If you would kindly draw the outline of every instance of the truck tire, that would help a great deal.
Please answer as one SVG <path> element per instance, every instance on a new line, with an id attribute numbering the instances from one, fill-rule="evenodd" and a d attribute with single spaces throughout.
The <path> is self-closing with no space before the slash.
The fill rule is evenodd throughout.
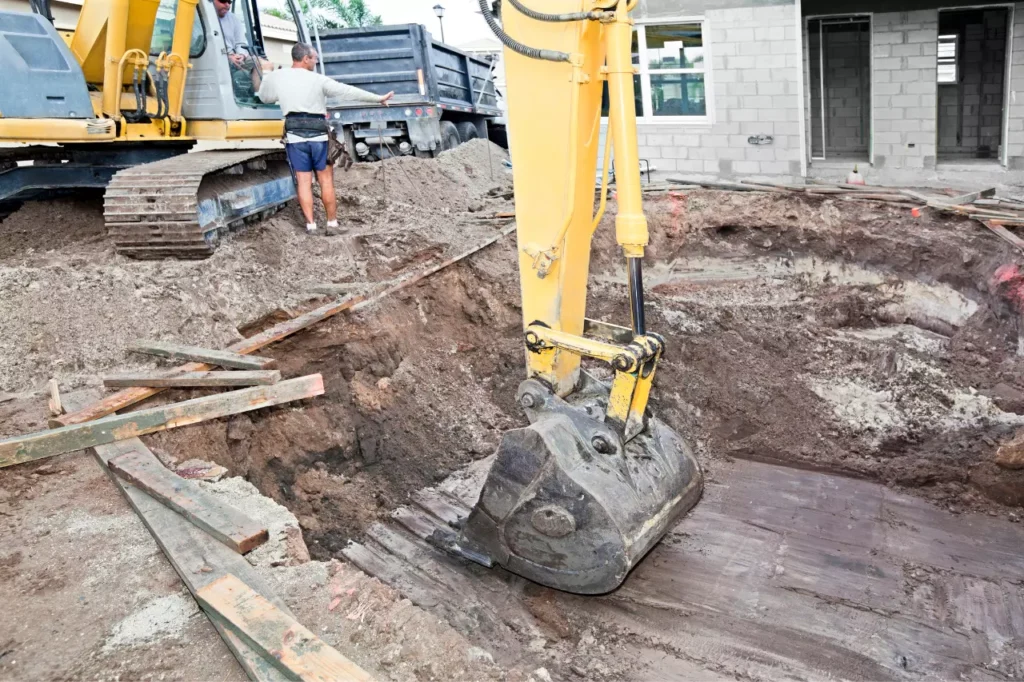
<path id="1" fill-rule="evenodd" d="M 441 146 L 442 152 L 456 148 L 462 141 L 457 127 L 451 121 L 442 121 L 440 125 L 441 136 L 442 142 Z"/>
<path id="2" fill-rule="evenodd" d="M 478 139 L 480 136 L 477 128 L 475 124 L 468 121 L 457 123 L 456 127 L 463 143 L 473 139 Z"/>

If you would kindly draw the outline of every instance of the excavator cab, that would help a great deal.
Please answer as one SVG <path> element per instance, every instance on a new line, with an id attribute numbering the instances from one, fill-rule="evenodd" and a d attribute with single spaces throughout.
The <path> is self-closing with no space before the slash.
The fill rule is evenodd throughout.
<path id="1" fill-rule="evenodd" d="M 505 47 L 508 114 L 513 167 L 528 379 L 520 385 L 517 397 L 530 425 L 504 434 L 479 499 L 460 529 L 435 533 L 434 541 L 449 551 L 486 566 L 499 566 L 549 587 L 580 594 L 601 594 L 615 589 L 680 516 L 698 503 L 703 486 L 700 467 L 683 438 L 649 412 L 648 401 L 657 366 L 667 349 L 664 339 L 646 328 L 641 264 L 649 236 L 642 208 L 629 13 L 636 0 L 547 0 L 543 13 L 522 4 L 529 0 L 504 0 L 500 25 L 487 0 L 479 0 L 480 11 Z M 615 155 L 617 196 L 616 237 L 625 257 L 624 282 L 628 289 L 631 319 L 629 328 L 585 318 L 591 240 L 605 210 L 612 147 Z M 594 182 L 601 137 L 602 94 L 606 87 L 608 116 L 600 202 L 594 211 Z M 606 364 L 613 378 L 607 384 L 582 370 L 582 358 Z"/>

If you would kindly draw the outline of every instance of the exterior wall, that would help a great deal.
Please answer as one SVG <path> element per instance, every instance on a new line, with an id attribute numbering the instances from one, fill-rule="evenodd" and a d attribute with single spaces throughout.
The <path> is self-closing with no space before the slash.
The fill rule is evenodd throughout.
<path id="1" fill-rule="evenodd" d="M 893 167 L 919 169 L 936 167 L 937 101 L 937 62 L 938 10 L 920 10 L 912 12 L 883 13 L 874 15 L 872 37 L 872 66 L 874 122 L 874 165 L 878 168 Z"/>
<path id="2" fill-rule="evenodd" d="M 1012 47 L 1010 58 L 1011 69 L 1009 85 L 1007 135 L 1005 142 L 1007 157 L 1007 167 L 1012 170 L 1024 171 L 1024 3 L 1017 3 L 1013 12 Z"/>
<path id="3" fill-rule="evenodd" d="M 769 3 L 747 0 L 711 0 L 703 4 L 664 0 L 642 0 L 638 18 L 673 18 L 703 16 L 706 21 L 706 44 L 711 63 L 708 73 L 709 97 L 713 97 L 712 123 L 703 125 L 686 123 L 644 124 L 639 127 L 640 155 L 662 171 L 729 176 L 760 175 L 801 175 L 800 110 L 799 81 L 802 77 L 802 58 L 797 46 L 797 6 L 792 2 Z M 772 143 L 763 145 L 750 144 L 749 137 L 772 136 Z M 748 5 L 729 8 L 722 5 Z"/>

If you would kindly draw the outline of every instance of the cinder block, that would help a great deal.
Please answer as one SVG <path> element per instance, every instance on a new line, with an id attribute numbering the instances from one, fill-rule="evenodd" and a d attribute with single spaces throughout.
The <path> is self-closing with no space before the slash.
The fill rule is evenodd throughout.
<path id="1" fill-rule="evenodd" d="M 733 163 L 733 169 L 736 174 L 756 174 L 761 172 L 761 164 L 756 161 L 737 161 Z"/>
<path id="2" fill-rule="evenodd" d="M 771 70 L 762 68 L 753 68 L 739 72 L 738 79 L 743 82 L 751 82 L 755 83 L 768 81 L 772 80 L 772 74 Z"/>
<path id="3" fill-rule="evenodd" d="M 680 170 L 678 167 L 678 161 L 674 159 L 659 159 L 656 164 L 651 164 L 655 166 L 660 170 L 667 171 L 676 171 Z"/>
<path id="4" fill-rule="evenodd" d="M 727 147 L 729 144 L 729 138 L 727 135 L 717 134 L 702 135 L 702 146 L 707 147 Z"/>
<path id="5" fill-rule="evenodd" d="M 704 165 L 702 160 L 671 160 L 674 162 L 675 170 L 679 171 L 694 172 L 703 172 Z"/>
<path id="6" fill-rule="evenodd" d="M 726 30 L 727 38 L 730 42 L 735 42 L 740 43 L 755 41 L 755 33 L 753 28 L 730 28 Z"/>
<path id="7" fill-rule="evenodd" d="M 745 160 L 745 149 L 742 147 L 736 146 L 738 147 L 730 147 L 717 150 L 718 158 L 733 161 L 740 161 Z"/>
<path id="8" fill-rule="evenodd" d="M 794 109 L 798 106 L 798 102 L 794 96 L 790 95 L 776 95 L 771 97 L 771 107 L 778 109 Z"/>
<path id="9" fill-rule="evenodd" d="M 790 170 L 790 161 L 765 161 L 760 164 L 762 173 L 770 175 L 782 175 L 789 174 Z"/>
<path id="10" fill-rule="evenodd" d="M 689 153 L 691 149 L 696 149 L 696 147 L 689 148 L 687 147 L 676 146 L 672 147 L 668 147 L 660 148 L 661 154 L 661 158 L 665 158 L 682 159 L 689 158 Z"/>
<path id="11" fill-rule="evenodd" d="M 903 92 L 903 88 L 902 84 L 896 83 L 877 83 L 873 89 L 877 100 L 879 96 L 889 96 L 898 95 Z"/>
<path id="12" fill-rule="evenodd" d="M 649 134 L 647 137 L 648 146 L 668 147 L 673 145 L 673 136 L 669 134 Z"/>
<path id="13" fill-rule="evenodd" d="M 729 159 L 719 159 L 719 172 L 724 175 L 731 175 L 733 172 L 733 161 Z"/>
<path id="14" fill-rule="evenodd" d="M 759 112 L 756 110 L 740 109 L 735 109 L 726 112 L 729 120 L 736 122 L 744 122 L 757 121 Z"/>
<path id="15" fill-rule="evenodd" d="M 701 141 L 699 135 L 691 134 L 672 135 L 673 145 L 679 147 L 696 147 L 700 145 Z"/>
<path id="16" fill-rule="evenodd" d="M 662 154 L 662 150 L 667 148 L 655 146 L 647 146 L 638 148 L 638 152 L 641 158 L 648 158 L 650 159 L 661 158 Z"/>
<path id="17" fill-rule="evenodd" d="M 721 165 L 722 161 L 719 159 L 708 159 L 703 161 L 703 171 L 710 173 L 717 173 L 721 172 Z"/>
<path id="18" fill-rule="evenodd" d="M 769 96 L 746 96 L 741 98 L 743 107 L 749 109 L 765 109 L 773 107 L 773 98 Z"/>
<path id="19" fill-rule="evenodd" d="M 923 55 L 923 43 L 911 43 L 905 44 L 895 45 L 891 47 L 891 57 L 915 57 Z"/>
<path id="20" fill-rule="evenodd" d="M 725 68 L 736 70 L 740 70 L 753 69 L 759 67 L 759 58 L 752 56 L 738 55 L 740 56 L 734 56 L 726 57 L 726 64 Z"/>
<path id="21" fill-rule="evenodd" d="M 906 58 L 907 64 L 907 68 L 935 71 L 937 70 L 937 57 L 927 56 L 922 56 L 920 57 L 910 57 Z"/>
<path id="22" fill-rule="evenodd" d="M 758 146 L 750 145 L 745 149 L 745 158 L 749 161 L 774 161 L 776 158 L 775 150 L 769 145 Z"/>
<path id="23" fill-rule="evenodd" d="M 921 96 L 917 95 L 898 95 L 891 98 L 891 106 L 896 107 L 904 107 L 908 108 L 921 106 L 922 102 Z"/>
<path id="24" fill-rule="evenodd" d="M 893 46 L 888 44 L 874 46 L 872 50 L 872 56 L 875 58 L 888 58 L 893 56 L 892 50 Z"/>
<path id="25" fill-rule="evenodd" d="M 878 70 L 901 71 L 904 67 L 903 58 L 889 57 L 891 58 L 878 58 L 874 59 L 873 66 L 874 69 Z"/>
<path id="26" fill-rule="evenodd" d="M 783 95 L 787 94 L 787 83 L 783 82 L 778 82 L 771 81 L 753 84 L 757 94 L 767 96 Z"/>
<path id="27" fill-rule="evenodd" d="M 876 144 L 900 144 L 902 141 L 902 134 L 899 132 L 879 132 L 876 130 L 874 138 Z"/>
<path id="28" fill-rule="evenodd" d="M 911 44 L 916 43 L 922 43 L 937 42 L 937 38 L 938 34 L 937 29 L 925 29 L 907 32 L 906 42 Z"/>

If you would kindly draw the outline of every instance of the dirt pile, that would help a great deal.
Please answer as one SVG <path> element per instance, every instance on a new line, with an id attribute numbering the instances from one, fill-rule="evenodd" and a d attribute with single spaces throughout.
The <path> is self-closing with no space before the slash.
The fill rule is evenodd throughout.
<path id="1" fill-rule="evenodd" d="M 348 171 L 335 170 L 335 188 L 338 201 L 340 224 L 389 228 L 393 223 L 396 215 L 383 216 L 376 210 L 387 201 L 401 210 L 401 221 L 414 220 L 441 224 L 464 212 L 493 212 L 502 209 L 511 193 L 511 174 L 501 163 L 509 158 L 507 152 L 490 142 L 477 139 L 440 154 L 436 159 L 425 159 L 412 156 L 399 157 L 372 164 L 356 164 Z M 316 210 L 317 221 L 322 224 L 327 219 L 319 206 Z M 292 218 L 301 220 L 298 208 L 294 206 Z"/>
<path id="2" fill-rule="evenodd" d="M 459 252 L 496 234 L 504 224 L 479 220 L 467 210 L 471 202 L 486 203 L 495 210 L 511 210 L 506 196 L 511 180 L 494 149 L 495 181 L 489 179 L 486 142 L 451 151 L 438 159 L 410 159 L 387 163 L 408 170 L 390 170 L 395 179 L 386 196 L 366 195 L 381 164 L 356 165 L 348 176 L 340 173 L 339 184 L 347 198 L 342 219 L 350 230 L 339 237 L 307 236 L 287 212 L 227 238 L 212 257 L 203 261 L 137 262 L 117 255 L 102 234 L 102 203 L 99 198 L 55 201 L 49 204 L 28 204 L 0 224 L 0 244 L 5 249 L 0 260 L 0 392 L 37 391 L 48 378 L 57 377 L 64 388 L 97 384 L 97 374 L 115 368 L 133 369 L 154 366 L 139 357 L 126 356 L 123 349 L 136 338 L 165 339 L 220 347 L 240 338 L 239 328 L 277 309 L 301 307 L 321 285 L 338 285 L 336 291 L 361 291 L 378 282 L 393 280 L 448 254 Z M 435 208 L 443 203 L 449 212 L 439 220 Z M 436 213 L 418 204 L 430 201 Z"/>

